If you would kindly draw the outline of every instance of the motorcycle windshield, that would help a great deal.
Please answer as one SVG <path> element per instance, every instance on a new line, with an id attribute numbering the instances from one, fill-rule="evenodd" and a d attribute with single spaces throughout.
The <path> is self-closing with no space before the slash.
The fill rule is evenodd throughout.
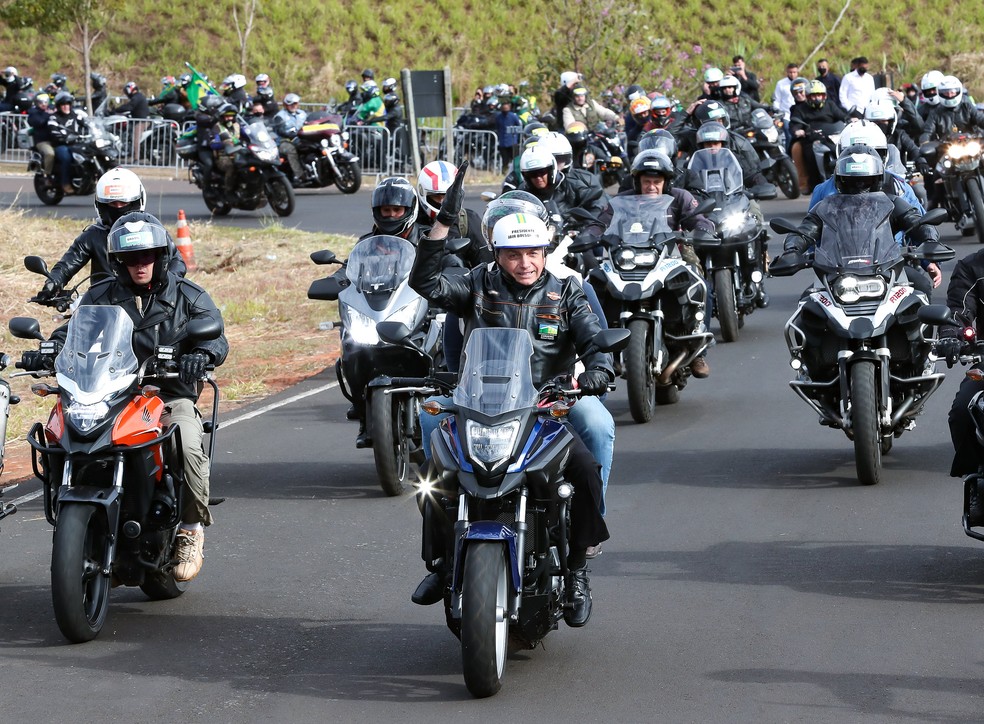
<path id="1" fill-rule="evenodd" d="M 102 401 L 107 395 L 125 388 L 132 383 L 139 364 L 132 347 L 133 321 L 122 308 L 115 306 L 94 306 L 86 305 L 78 307 L 69 322 L 65 343 L 55 361 L 55 369 L 59 385 L 68 391 L 80 404 L 92 404 Z"/>
<path id="2" fill-rule="evenodd" d="M 751 122 L 753 127 L 764 130 L 773 126 L 774 124 L 772 117 L 764 109 L 758 108 L 752 111 Z"/>
<path id="3" fill-rule="evenodd" d="M 453 401 L 457 407 L 476 411 L 482 415 L 495 416 L 511 411 L 532 407 L 537 404 L 538 395 L 532 381 L 531 362 L 533 351 L 532 341 L 528 331 L 524 329 L 498 327 L 474 329 L 469 336 L 464 351 L 464 359 L 458 384 L 453 393 Z"/>
<path id="4" fill-rule="evenodd" d="M 636 195 L 615 196 L 609 200 L 614 214 L 604 235 L 621 238 L 621 244 L 629 246 L 648 247 L 653 236 L 658 233 L 671 234 L 672 230 L 668 224 L 670 206 L 674 198 L 669 195 Z"/>
<path id="5" fill-rule="evenodd" d="M 902 257 L 902 249 L 894 237 L 891 227 L 890 217 L 895 205 L 883 192 L 863 194 L 838 194 L 828 197 L 817 204 L 812 211 L 824 222 L 821 236 L 815 252 L 814 269 L 826 273 L 852 272 L 858 274 L 877 274 L 877 268 L 890 265 Z"/>
<path id="6" fill-rule="evenodd" d="M 350 254 L 346 266 L 346 275 L 352 285 L 364 294 L 389 294 L 396 290 L 404 279 L 408 277 L 414 260 L 415 250 L 412 244 L 401 238 L 393 236 L 379 235 L 365 238 L 357 243 Z"/>
<path id="7" fill-rule="evenodd" d="M 271 135 L 265 123 L 260 119 L 249 124 L 246 129 L 246 134 L 252 143 L 257 146 L 264 149 L 268 148 L 273 149 L 277 149 L 277 144 Z"/>
<path id="8" fill-rule="evenodd" d="M 698 189 L 708 194 L 722 193 L 726 196 L 743 191 L 743 175 L 737 159 L 729 149 L 698 149 L 691 158 L 688 165 L 688 188 Z"/>

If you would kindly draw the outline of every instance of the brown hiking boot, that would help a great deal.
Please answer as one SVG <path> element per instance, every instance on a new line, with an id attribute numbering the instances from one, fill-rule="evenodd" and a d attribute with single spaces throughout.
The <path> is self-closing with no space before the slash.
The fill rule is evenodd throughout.
<path id="1" fill-rule="evenodd" d="M 691 363 L 690 368 L 692 374 L 695 378 L 702 379 L 709 377 L 710 371 L 709 366 L 704 356 L 696 357 Z"/>

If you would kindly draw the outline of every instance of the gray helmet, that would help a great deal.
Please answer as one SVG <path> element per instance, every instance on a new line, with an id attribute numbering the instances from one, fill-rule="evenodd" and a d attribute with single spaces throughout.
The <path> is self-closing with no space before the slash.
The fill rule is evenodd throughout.
<path id="1" fill-rule="evenodd" d="M 166 230 L 158 219 L 149 213 L 137 211 L 123 215 L 114 223 L 108 234 L 107 245 L 112 271 L 119 282 L 130 286 L 132 282 L 126 264 L 126 255 L 138 252 L 153 251 L 157 253 L 151 285 L 152 290 L 158 289 L 166 279 L 169 258 L 170 238 Z"/>
<path id="2" fill-rule="evenodd" d="M 678 148 L 675 137 L 667 130 L 659 128 L 647 132 L 640 137 L 639 144 L 639 151 L 653 150 L 657 150 L 662 152 L 672 160 L 677 156 Z"/>
<path id="3" fill-rule="evenodd" d="M 696 134 L 696 143 L 698 148 L 702 148 L 704 143 L 715 142 L 720 142 L 726 145 L 729 139 L 728 131 L 722 123 L 714 122 L 708 122 L 701 125 Z"/>
<path id="4" fill-rule="evenodd" d="M 884 165 L 880 156 L 876 150 L 868 146 L 858 144 L 847 148 L 838 158 L 835 170 L 835 186 L 838 192 L 844 194 L 859 194 L 875 192 L 880 190 L 884 182 Z"/>
<path id="5" fill-rule="evenodd" d="M 633 178 L 633 182 L 636 192 L 640 192 L 641 184 L 640 177 L 644 175 L 656 175 L 664 178 L 664 193 L 668 190 L 675 174 L 673 163 L 667 155 L 659 150 L 652 149 L 642 151 L 635 156 L 630 169 Z"/>

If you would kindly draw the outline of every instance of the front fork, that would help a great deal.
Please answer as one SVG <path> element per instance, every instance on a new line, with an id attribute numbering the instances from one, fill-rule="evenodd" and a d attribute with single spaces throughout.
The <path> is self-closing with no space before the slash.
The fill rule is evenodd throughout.
<path id="1" fill-rule="evenodd" d="M 886 348 L 877 348 L 854 351 L 843 350 L 838 354 L 840 384 L 841 390 L 840 402 L 842 419 L 850 421 L 850 426 L 853 432 L 853 414 L 849 414 L 848 406 L 852 398 L 850 386 L 850 371 L 854 363 L 864 360 L 869 360 L 875 363 L 878 386 L 879 406 L 878 414 L 880 434 L 884 434 L 885 430 L 891 430 L 892 420 L 892 399 L 890 393 L 890 351 Z"/>

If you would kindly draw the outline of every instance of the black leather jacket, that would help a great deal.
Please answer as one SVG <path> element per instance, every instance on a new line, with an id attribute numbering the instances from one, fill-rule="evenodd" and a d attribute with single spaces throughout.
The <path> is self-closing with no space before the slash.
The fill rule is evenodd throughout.
<path id="1" fill-rule="evenodd" d="M 138 311 L 134 289 L 120 283 L 115 278 L 98 283 L 88 290 L 80 302 L 84 305 L 115 305 L 125 310 L 134 323 L 133 345 L 135 355 L 141 363 L 153 354 L 157 345 L 175 345 L 179 357 L 193 351 L 205 351 L 216 366 L 225 361 L 229 347 L 224 334 L 217 339 L 209 341 L 196 341 L 188 338 L 185 331 L 189 320 L 208 318 L 222 320 L 221 313 L 209 296 L 202 288 L 190 281 L 169 273 L 158 291 L 143 298 L 144 315 Z M 156 380 L 166 399 L 181 398 L 197 400 L 199 393 L 196 384 L 186 384 L 177 378 Z M 50 336 L 54 340 L 64 342 L 67 332 L 67 325 L 63 325 Z"/>
<path id="2" fill-rule="evenodd" d="M 984 130 L 984 113 L 968 102 L 963 102 L 955 108 L 950 108 L 940 105 L 931 112 L 926 120 L 919 139 L 920 144 L 933 140 L 941 140 L 951 133 L 956 132 L 972 132 L 976 130 Z"/>
<path id="3" fill-rule="evenodd" d="M 410 279 L 410 286 L 419 294 L 456 315 L 465 322 L 465 340 L 474 328 L 505 327 L 528 329 L 533 341 L 532 373 L 534 385 L 539 387 L 554 377 L 573 374 L 576 353 L 582 355 L 586 369 L 600 369 L 608 372 L 610 380 L 615 379 L 609 354 L 591 351 L 593 338 L 600 330 L 599 320 L 589 307 L 579 284 L 571 279 L 560 280 L 545 270 L 537 282 L 527 287 L 514 282 L 495 265 L 477 267 L 465 275 L 442 274 L 441 269 L 444 252 L 444 240 L 425 239 L 420 241 Z"/>
<path id="4" fill-rule="evenodd" d="M 531 193 L 542 201 L 551 209 L 550 202 L 560 215 L 566 218 L 572 208 L 581 208 L 596 216 L 607 206 L 608 199 L 603 189 L 598 185 L 588 182 L 576 174 L 567 175 L 566 172 L 558 172 L 553 190 L 546 199 L 543 192 L 530 186 L 524 181 L 518 185 L 518 189 Z"/>
<path id="5" fill-rule="evenodd" d="M 112 277 L 107 246 L 109 229 L 99 221 L 86 227 L 56 264 L 49 271 L 51 278 L 59 288 L 64 288 L 69 281 L 84 268 L 87 263 L 91 263 L 92 284 L 102 281 L 107 277 Z M 168 254 L 170 258 L 168 270 L 182 277 L 186 274 L 186 265 L 169 236 Z"/>
<path id="6" fill-rule="evenodd" d="M 947 290 L 947 306 L 964 325 L 975 325 L 979 337 L 984 331 L 984 305 L 981 300 L 984 295 L 984 250 L 980 250 L 965 257 L 957 262 L 952 272 Z M 940 337 L 956 337 L 959 331 L 957 327 L 940 327 Z"/>

